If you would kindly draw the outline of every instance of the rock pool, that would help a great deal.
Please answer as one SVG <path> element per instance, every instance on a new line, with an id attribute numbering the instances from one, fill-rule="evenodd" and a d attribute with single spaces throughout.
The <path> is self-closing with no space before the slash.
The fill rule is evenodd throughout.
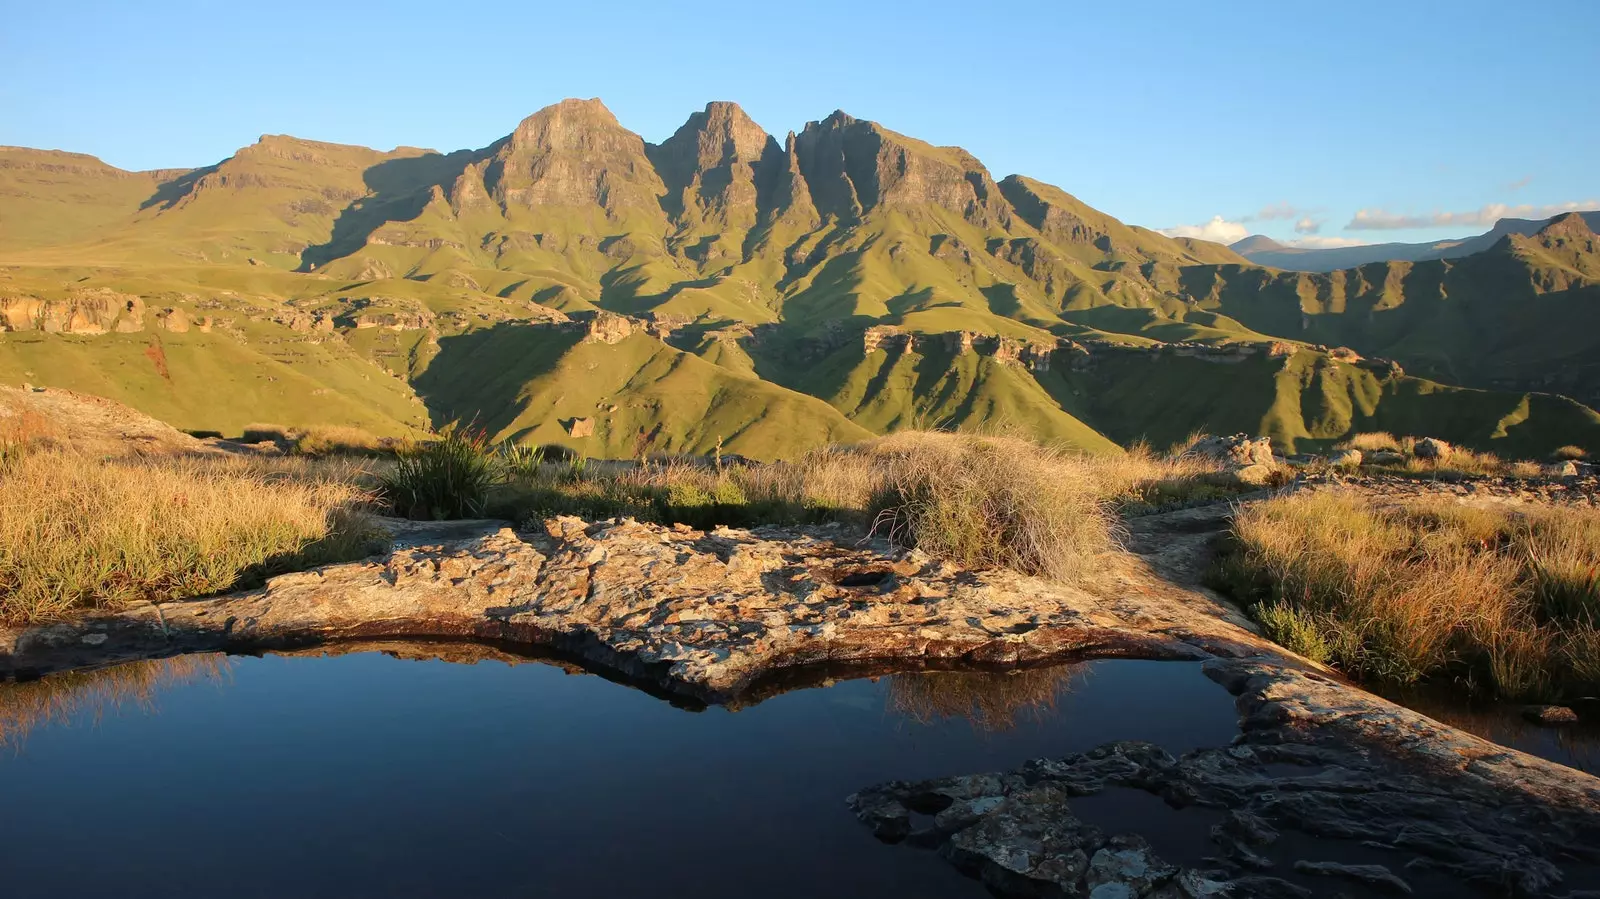
<path id="1" fill-rule="evenodd" d="M 230 895 L 235 896 L 648 895 L 713 897 L 981 897 L 986 888 L 928 854 L 883 846 L 852 816 L 844 797 L 876 781 L 1006 769 L 1036 757 L 1081 752 L 1111 740 L 1149 740 L 1174 753 L 1227 743 L 1237 731 L 1233 699 L 1191 663 L 1107 660 L 1011 673 L 923 673 L 852 679 L 783 693 L 741 710 L 684 710 L 640 691 L 556 664 L 455 663 L 363 652 L 328 656 L 189 656 L 0 686 L 0 791 L 7 811 L 0 856 L 7 897 Z M 1151 795 L 1129 791 L 1127 797 L 1098 797 L 1079 812 L 1112 832 L 1154 820 L 1153 843 L 1179 857 L 1200 851 L 1208 822 L 1169 811 Z"/>

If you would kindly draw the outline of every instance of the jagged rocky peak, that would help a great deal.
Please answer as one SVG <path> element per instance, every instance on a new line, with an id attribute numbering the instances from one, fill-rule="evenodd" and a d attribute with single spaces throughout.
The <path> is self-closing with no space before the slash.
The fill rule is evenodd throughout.
<path id="1" fill-rule="evenodd" d="M 874 122 L 860 120 L 838 110 L 823 120 L 807 124 L 797 139 L 796 148 L 801 169 L 810 186 L 819 212 L 848 218 L 879 207 L 904 209 L 931 205 L 945 208 L 977 223 L 1006 225 L 1011 212 L 988 172 L 976 158 L 960 148 L 936 146 L 896 133 Z"/>
<path id="2" fill-rule="evenodd" d="M 714 101 L 707 104 L 704 110 L 691 115 L 684 125 L 658 147 L 663 161 L 690 169 L 706 170 L 735 163 L 753 163 L 762 159 L 773 139 L 734 102 Z"/>
<path id="3" fill-rule="evenodd" d="M 567 99 L 543 109 L 523 120 L 509 137 L 494 149 L 493 157 L 484 170 L 486 191 L 505 209 L 512 207 L 598 205 L 612 213 L 627 208 L 654 208 L 664 188 L 647 158 L 642 138 L 623 127 L 599 99 Z"/>
<path id="4" fill-rule="evenodd" d="M 782 151 L 773 138 L 735 103 L 715 100 L 694 115 L 661 145 L 647 147 L 647 153 L 668 190 L 663 204 L 674 217 L 713 216 L 730 225 L 749 227 L 755 222 L 764 166 L 775 170 L 782 168 Z M 768 181 L 778 172 L 766 173 Z"/>

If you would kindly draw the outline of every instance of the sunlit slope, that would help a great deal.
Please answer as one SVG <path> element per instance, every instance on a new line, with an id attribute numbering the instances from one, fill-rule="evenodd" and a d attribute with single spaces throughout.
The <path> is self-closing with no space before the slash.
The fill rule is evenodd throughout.
<path id="1" fill-rule="evenodd" d="M 417 389 L 440 420 L 472 423 L 498 437 L 543 443 L 558 442 L 597 456 L 630 457 L 659 452 L 703 453 L 717 448 L 759 459 L 789 458 L 815 446 L 858 441 L 872 436 L 821 400 L 732 372 L 640 333 L 613 344 L 584 342 L 580 336 L 535 326 L 506 325 L 441 339 L 439 353 L 416 380 Z"/>
<path id="2" fill-rule="evenodd" d="M 1040 375 L 1041 382 L 1056 396 L 1084 403 L 1083 418 L 1120 443 L 1143 439 L 1158 447 L 1168 446 L 1195 432 L 1261 434 L 1287 451 L 1317 451 L 1361 431 L 1389 431 L 1398 435 L 1431 436 L 1512 458 L 1542 458 L 1564 443 L 1600 447 L 1600 414 L 1568 398 L 1552 395 L 1458 388 L 1336 360 L 1322 353 L 1303 351 L 1286 358 L 1259 358 L 1226 364 L 1179 356 L 1107 355 L 1086 371 L 1056 371 Z"/>
<path id="3" fill-rule="evenodd" d="M 408 386 L 340 345 L 288 341 L 276 344 L 244 343 L 229 335 L 193 332 L 177 334 L 111 334 L 96 336 L 13 334 L 0 341 L 0 382 L 70 389 L 111 398 L 183 429 L 213 430 L 236 436 L 247 423 L 263 422 L 299 427 L 321 424 L 353 424 L 379 434 L 399 435 L 427 427 L 427 414 Z"/>

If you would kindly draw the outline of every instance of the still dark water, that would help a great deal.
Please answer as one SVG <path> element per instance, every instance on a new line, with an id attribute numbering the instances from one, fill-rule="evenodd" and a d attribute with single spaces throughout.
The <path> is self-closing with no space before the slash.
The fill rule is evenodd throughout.
<path id="1" fill-rule="evenodd" d="M 1006 769 L 1034 757 L 1071 753 L 1117 739 L 1147 739 L 1175 752 L 1228 742 L 1237 730 L 1232 698 L 1193 664 L 1109 660 L 1011 675 L 962 673 L 902 675 L 792 691 L 743 710 L 686 711 L 627 687 L 546 664 L 455 664 L 364 653 L 330 657 L 184 658 L 0 688 L 0 891 L 5 897 L 132 896 L 574 896 L 644 894 L 663 897 L 982 897 L 988 893 L 927 851 L 880 845 L 844 806 L 846 795 L 872 783 Z M 1147 815 L 1186 816 L 1137 791 L 1113 791 L 1084 805 L 1083 818 L 1116 831 L 1136 828 Z M 1203 849 L 1205 821 L 1196 818 L 1168 851 L 1179 862 L 1186 842 Z"/>

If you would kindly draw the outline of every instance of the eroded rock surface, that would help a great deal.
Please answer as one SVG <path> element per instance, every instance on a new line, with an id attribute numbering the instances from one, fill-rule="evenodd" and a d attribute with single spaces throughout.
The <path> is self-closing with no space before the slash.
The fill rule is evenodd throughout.
<path id="1" fill-rule="evenodd" d="M 385 636 L 482 638 L 554 647 L 686 696 L 726 702 L 758 676 L 776 669 L 819 664 L 864 663 L 1028 665 L 1085 653 L 1199 660 L 1217 652 L 1237 655 L 1265 645 L 1242 628 L 1239 613 L 1218 600 L 1161 591 L 1153 574 L 1128 566 L 1097 584 L 1069 588 L 1001 571 L 969 572 L 913 552 L 894 553 L 837 528 L 696 531 L 623 521 L 593 523 L 564 517 L 548 522 L 544 531 L 522 533 L 494 522 L 430 529 L 397 524 L 394 552 L 385 557 L 276 577 L 262 589 L 219 598 L 136 606 L 125 611 L 46 626 L 0 631 L 0 673 L 30 676 L 82 665 L 182 651 L 266 648 Z"/>
<path id="2" fill-rule="evenodd" d="M 1234 745 L 1197 750 L 1175 758 L 1155 744 L 1114 742 L 1084 754 L 1031 761 L 1012 771 L 877 785 L 848 798 L 857 816 L 883 840 L 933 847 L 945 858 L 1007 896 L 1309 896 L 1318 879 L 1331 878 L 1352 895 L 1451 895 L 1559 896 L 1600 881 L 1600 781 L 1471 737 L 1323 677 L 1258 661 L 1216 660 L 1204 663 L 1207 674 L 1238 695 L 1242 734 Z M 1137 834 L 1109 835 L 1079 821 L 1072 800 L 1114 788 L 1138 789 L 1159 795 L 1175 808 L 1195 806 L 1226 810 L 1227 817 L 1209 830 L 1217 851 L 1204 867 L 1183 868 L 1158 858 Z"/>

